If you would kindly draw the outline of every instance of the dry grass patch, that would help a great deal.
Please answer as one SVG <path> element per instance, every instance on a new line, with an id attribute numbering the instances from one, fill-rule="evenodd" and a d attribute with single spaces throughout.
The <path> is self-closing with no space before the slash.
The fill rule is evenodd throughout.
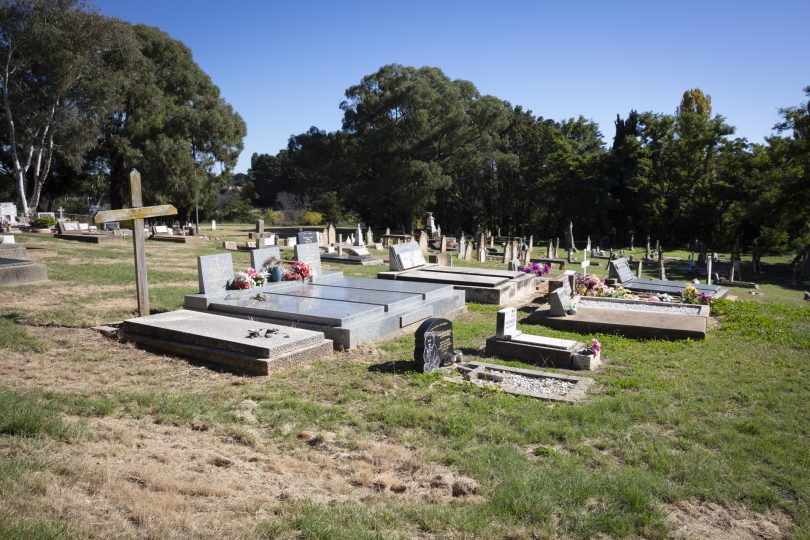
<path id="1" fill-rule="evenodd" d="M 700 538 L 722 540 L 754 540 L 758 539 L 773 540 L 789 537 L 792 524 L 788 516 L 776 509 L 764 514 L 755 512 L 736 502 L 729 502 L 721 504 L 691 500 L 684 500 L 675 503 L 666 508 L 667 520 L 672 529 L 672 537 L 680 539 L 693 539 Z"/>

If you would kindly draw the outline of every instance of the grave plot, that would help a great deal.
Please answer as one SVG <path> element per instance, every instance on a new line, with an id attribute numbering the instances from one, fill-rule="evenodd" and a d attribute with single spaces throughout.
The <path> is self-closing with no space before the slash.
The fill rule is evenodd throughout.
<path id="1" fill-rule="evenodd" d="M 574 272 L 565 272 L 561 286 L 550 292 L 548 305 L 537 309 L 527 317 L 526 322 L 563 330 L 584 333 L 618 333 L 629 337 L 642 338 L 675 339 L 705 339 L 710 306 L 700 305 L 595 297 L 581 297 L 573 293 Z"/>
<path id="2" fill-rule="evenodd" d="M 352 246 L 338 245 L 335 253 L 326 252 L 321 254 L 321 259 L 324 261 L 367 266 L 368 265 L 379 265 L 384 264 L 384 260 L 376 255 L 371 254 L 365 246 Z"/>
<path id="3" fill-rule="evenodd" d="M 156 225 L 151 228 L 151 234 L 149 238 L 151 240 L 178 243 L 192 243 L 200 241 L 196 236 L 189 236 L 181 234 L 174 234 L 174 231 L 169 227 L 165 225 Z"/>
<path id="4" fill-rule="evenodd" d="M 34 283 L 48 281 L 47 266 L 35 263 L 29 260 L 25 246 L 14 243 L 8 243 L 4 241 L 0 246 L 0 286 Z"/>
<path id="5" fill-rule="evenodd" d="M 57 232 L 54 237 L 60 239 L 78 241 L 88 243 L 98 243 L 117 242 L 122 240 L 124 236 L 115 234 L 111 231 L 98 231 L 94 225 L 92 231 L 89 224 L 72 221 L 59 221 L 57 224 Z"/>
<path id="6" fill-rule="evenodd" d="M 487 339 L 486 344 L 486 352 L 491 355 L 518 360 L 541 366 L 568 369 L 596 370 L 601 364 L 601 351 L 588 348 L 581 342 L 521 333 L 517 328 L 517 310 L 513 308 L 506 308 L 497 312 L 497 328 L 496 335 Z"/>
<path id="7" fill-rule="evenodd" d="M 467 301 L 480 303 L 501 305 L 527 297 L 535 292 L 536 277 L 532 275 L 517 271 L 442 266 L 426 263 L 419 245 L 416 241 L 403 244 L 390 245 L 389 250 L 389 259 L 390 271 L 378 273 L 377 277 L 382 279 L 450 285 L 465 292 Z"/>
<path id="8" fill-rule="evenodd" d="M 621 286 L 631 291 L 646 292 L 660 294 L 679 295 L 683 290 L 690 283 L 656 279 L 642 278 L 634 276 L 626 259 L 620 258 L 609 262 L 609 276 L 616 279 Z M 717 285 L 696 284 L 692 285 L 701 293 L 705 294 L 713 298 L 723 298 L 728 294 L 728 290 Z"/>
<path id="9" fill-rule="evenodd" d="M 467 382 L 482 387 L 498 389 L 513 394 L 549 400 L 569 402 L 578 402 L 584 398 L 588 389 L 594 382 L 591 378 L 545 372 L 536 370 L 516 368 L 481 362 L 465 362 L 454 366 L 459 375 L 449 375 L 446 380 L 460 383 Z"/>
<path id="10" fill-rule="evenodd" d="M 324 338 L 323 333 L 292 327 L 266 324 L 207 313 L 183 310 L 125 320 L 120 328 L 120 336 L 122 340 L 136 343 L 144 348 L 182 356 L 207 364 L 256 375 L 266 375 L 274 370 L 331 355 L 333 350 L 332 342 Z"/>
<path id="11" fill-rule="evenodd" d="M 424 319 L 439 315 L 450 318 L 464 311 L 464 293 L 446 285 L 401 283 L 392 288 L 391 283 L 380 280 L 344 277 L 341 272 L 323 272 L 320 267 L 320 258 L 317 244 L 296 245 L 296 259 L 309 263 L 313 276 L 312 283 L 283 281 L 245 290 L 227 290 L 234 277 L 231 255 L 227 253 L 198 257 L 200 293 L 186 296 L 185 308 L 210 312 L 267 323 L 289 325 L 321 332 L 334 342 L 334 347 L 347 349 L 369 341 L 375 341 L 398 335 Z M 263 256 L 258 256 L 255 261 L 260 262 Z"/>

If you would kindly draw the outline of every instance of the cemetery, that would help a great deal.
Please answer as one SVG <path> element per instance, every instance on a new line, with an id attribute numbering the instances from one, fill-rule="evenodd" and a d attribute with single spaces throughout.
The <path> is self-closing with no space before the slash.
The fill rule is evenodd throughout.
<path id="1" fill-rule="evenodd" d="M 107 0 L 4 0 L 0 13 L 0 538 L 553 539 L 810 539 L 810 205 L 810 88 L 796 81 L 810 5 L 735 9 L 719 5 L 582 6 L 564 4 L 414 5 L 403 18 L 357 4 L 114 2 Z M 593 51 L 619 51 L 643 81 Z M 684 40 L 683 13 L 694 19 Z"/>

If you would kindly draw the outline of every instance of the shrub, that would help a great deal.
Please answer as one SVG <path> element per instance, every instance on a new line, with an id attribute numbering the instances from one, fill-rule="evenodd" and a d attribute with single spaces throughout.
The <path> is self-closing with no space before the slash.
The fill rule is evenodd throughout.
<path id="1" fill-rule="evenodd" d="M 56 223 L 56 219 L 50 216 L 39 217 L 34 219 L 30 222 L 32 227 L 39 229 L 49 228 L 53 227 Z"/>
<path id="2" fill-rule="evenodd" d="M 280 225 L 284 222 L 285 216 L 283 212 L 271 209 L 268 209 L 265 213 L 265 221 L 267 225 Z"/>
<path id="3" fill-rule="evenodd" d="M 313 211 L 305 211 L 302 215 L 301 221 L 303 225 L 320 225 L 323 221 L 323 216 L 321 213 Z"/>

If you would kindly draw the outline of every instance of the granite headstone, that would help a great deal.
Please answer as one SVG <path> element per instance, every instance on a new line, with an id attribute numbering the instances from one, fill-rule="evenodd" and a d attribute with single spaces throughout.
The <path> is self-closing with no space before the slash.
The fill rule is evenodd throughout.
<path id="1" fill-rule="evenodd" d="M 234 277 L 232 256 L 229 252 L 221 254 L 198 256 L 198 266 L 199 292 L 206 295 L 216 297 L 224 297 L 227 293 L 227 287 Z"/>
<path id="2" fill-rule="evenodd" d="M 429 372 L 439 367 L 454 355 L 452 322 L 446 319 L 438 318 L 431 318 L 424 321 L 416 331 L 415 340 L 414 358 L 418 371 Z"/>

